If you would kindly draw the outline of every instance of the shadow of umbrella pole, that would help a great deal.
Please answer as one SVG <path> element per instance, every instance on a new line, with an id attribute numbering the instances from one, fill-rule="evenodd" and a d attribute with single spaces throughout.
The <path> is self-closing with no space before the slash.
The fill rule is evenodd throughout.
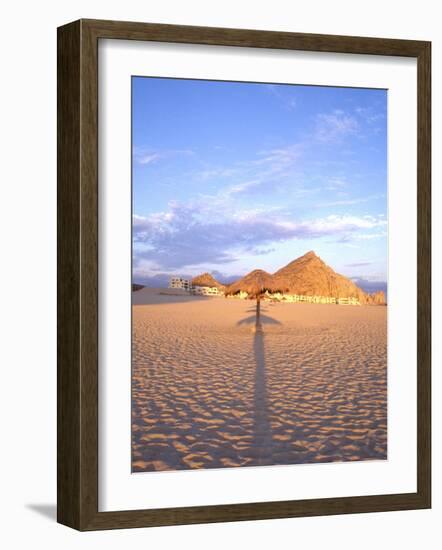
<path id="1" fill-rule="evenodd" d="M 256 298 L 256 316 L 255 331 L 258 332 L 262 332 L 261 315 L 261 297 L 259 294 Z"/>

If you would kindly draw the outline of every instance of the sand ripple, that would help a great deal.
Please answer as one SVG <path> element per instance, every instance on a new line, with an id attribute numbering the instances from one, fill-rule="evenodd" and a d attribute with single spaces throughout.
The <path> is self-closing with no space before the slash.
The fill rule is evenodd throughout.
<path id="1" fill-rule="evenodd" d="M 252 332 L 253 324 L 240 322 L 253 317 L 253 303 L 219 298 L 201 300 L 165 297 L 150 304 L 133 306 L 132 441 L 132 468 L 134 472 L 165 470 L 383 459 L 387 458 L 387 426 L 386 307 L 350 307 L 302 304 L 263 305 L 263 315 L 272 321 L 265 322 L 263 334 Z"/>

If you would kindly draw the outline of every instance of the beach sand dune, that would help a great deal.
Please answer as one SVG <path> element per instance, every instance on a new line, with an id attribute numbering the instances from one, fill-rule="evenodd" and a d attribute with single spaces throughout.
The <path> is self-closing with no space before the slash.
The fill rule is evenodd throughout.
<path id="1" fill-rule="evenodd" d="M 368 460 L 387 458 L 387 307 L 365 306 L 360 307 L 307 304 L 261 304 L 263 332 L 255 331 L 255 302 L 246 300 L 194 297 L 166 290 L 144 289 L 133 294 L 132 425 L 132 468 L 134 472 L 148 471 Z"/>

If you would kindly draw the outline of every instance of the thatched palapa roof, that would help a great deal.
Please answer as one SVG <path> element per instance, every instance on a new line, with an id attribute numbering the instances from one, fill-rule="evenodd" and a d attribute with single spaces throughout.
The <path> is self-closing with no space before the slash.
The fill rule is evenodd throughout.
<path id="1" fill-rule="evenodd" d="M 337 273 L 312 251 L 310 251 L 278 270 L 272 275 L 262 270 L 258 269 L 251 272 L 226 288 L 225 294 L 236 294 L 241 291 L 247 292 L 253 298 L 267 290 L 271 292 L 280 292 L 284 294 L 294 294 L 308 296 L 325 296 L 339 298 L 357 298 L 361 304 L 385 304 L 385 296 L 383 292 L 371 295 L 366 293 L 348 278 Z"/>
<path id="2" fill-rule="evenodd" d="M 365 302 L 365 293 L 349 279 L 337 273 L 331 268 L 318 256 L 312 250 L 278 270 L 273 276 L 274 287 L 277 287 L 284 293 L 312 296 L 315 295 L 338 297 L 353 297 Z"/>
<path id="3" fill-rule="evenodd" d="M 256 269 L 234 283 L 233 283 L 226 288 L 226 293 L 231 295 L 239 293 L 240 291 L 247 292 L 249 296 L 256 296 L 263 293 L 266 289 L 271 290 L 273 287 L 272 275 L 263 270 Z"/>
<path id="4" fill-rule="evenodd" d="M 224 290 L 225 286 L 218 282 L 211 274 L 207 273 L 203 273 L 203 274 L 197 276 L 192 279 L 192 285 L 194 286 L 215 287 L 219 289 L 220 290 Z"/>

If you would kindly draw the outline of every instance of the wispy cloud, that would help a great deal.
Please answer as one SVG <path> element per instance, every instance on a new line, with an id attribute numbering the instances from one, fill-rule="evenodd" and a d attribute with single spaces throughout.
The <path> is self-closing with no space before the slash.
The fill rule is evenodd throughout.
<path id="1" fill-rule="evenodd" d="M 259 152 L 258 154 L 259 158 L 254 161 L 252 161 L 254 165 L 265 165 L 273 173 L 280 172 L 294 165 L 302 155 L 303 149 L 303 145 L 299 143 L 295 143 L 284 147 Z"/>
<path id="2" fill-rule="evenodd" d="M 374 195 L 363 197 L 353 198 L 324 202 L 319 204 L 318 206 L 323 207 L 346 206 L 360 204 L 364 203 L 384 197 L 384 195 L 378 195 Z"/>
<path id="3" fill-rule="evenodd" d="M 357 236 L 358 239 L 363 240 L 370 240 L 375 239 L 384 238 L 388 235 L 386 231 L 381 231 L 383 232 L 371 233 L 361 234 Z"/>
<path id="4" fill-rule="evenodd" d="M 284 179 L 293 174 L 298 165 L 303 153 L 303 145 L 296 143 L 282 147 L 258 151 L 256 155 L 252 158 L 237 161 L 233 164 L 228 164 L 224 166 L 215 166 L 195 171 L 193 175 L 196 179 L 218 184 L 222 182 L 222 186 L 216 196 L 206 196 L 208 200 L 217 200 L 226 199 L 236 195 L 255 195 L 266 192 L 271 187 L 273 193 L 277 192 L 279 186 Z M 299 190 L 292 180 L 291 187 L 294 191 Z"/>
<path id="5" fill-rule="evenodd" d="M 167 212 L 156 213 L 146 217 L 134 216 L 133 225 L 134 245 L 143 244 L 143 249 L 134 252 L 141 258 L 149 259 L 162 268 L 184 268 L 208 263 L 215 264 L 231 263 L 237 260 L 244 251 L 257 255 L 268 252 L 273 243 L 279 243 L 293 239 L 316 239 L 329 236 L 343 237 L 384 225 L 383 217 L 365 216 L 343 216 L 331 215 L 324 218 L 308 220 L 293 220 L 284 212 L 275 212 L 271 216 L 265 209 L 239 210 L 221 213 L 203 203 L 188 205 L 172 202 Z"/>
<path id="6" fill-rule="evenodd" d="M 235 195 L 248 193 L 254 189 L 262 185 L 263 181 L 262 179 L 255 179 L 253 180 L 245 181 L 240 183 L 234 184 L 228 187 L 222 191 L 222 197 L 229 198 Z"/>
<path id="7" fill-rule="evenodd" d="M 140 154 L 140 155 L 136 157 L 136 161 L 140 164 L 145 165 L 150 164 L 156 161 L 160 158 L 160 154 L 156 153 L 148 153 L 144 154 Z"/>
<path id="8" fill-rule="evenodd" d="M 372 264 L 372 262 L 354 262 L 356 263 L 351 263 L 345 264 L 345 267 L 363 267 L 368 266 Z"/>
<path id="9" fill-rule="evenodd" d="M 218 179 L 229 178 L 237 174 L 239 171 L 238 167 L 228 166 L 230 167 L 217 167 L 206 169 L 201 170 L 196 173 L 196 175 L 199 179 L 204 180 Z"/>
<path id="10" fill-rule="evenodd" d="M 382 112 L 375 111 L 370 107 L 356 107 L 355 111 L 367 124 L 371 125 L 376 124 L 386 119 L 386 115 Z"/>
<path id="11" fill-rule="evenodd" d="M 335 110 L 330 113 L 321 113 L 316 116 L 316 130 L 315 135 L 318 140 L 322 142 L 335 142 L 340 141 L 345 137 L 349 135 L 353 135 L 358 132 L 359 126 L 357 119 L 341 110 Z"/>
<path id="12" fill-rule="evenodd" d="M 193 150 L 189 149 L 180 149 L 160 150 L 156 150 L 140 148 L 134 148 L 133 153 L 133 160 L 138 164 L 143 165 L 147 165 L 155 163 L 160 160 L 163 159 L 182 155 L 187 156 L 195 154 Z"/>
<path id="13" fill-rule="evenodd" d="M 349 185 L 348 184 L 347 180 L 343 177 L 338 176 L 334 176 L 329 178 L 326 186 L 325 189 L 331 191 L 342 190 L 340 189 L 344 188 Z"/>
<path id="14" fill-rule="evenodd" d="M 268 84 L 264 86 L 265 91 L 266 90 L 277 99 L 280 104 L 285 108 L 290 111 L 295 109 L 297 105 L 297 101 L 294 95 L 293 89 L 286 90 L 283 86 L 279 85 L 272 84 Z"/>

